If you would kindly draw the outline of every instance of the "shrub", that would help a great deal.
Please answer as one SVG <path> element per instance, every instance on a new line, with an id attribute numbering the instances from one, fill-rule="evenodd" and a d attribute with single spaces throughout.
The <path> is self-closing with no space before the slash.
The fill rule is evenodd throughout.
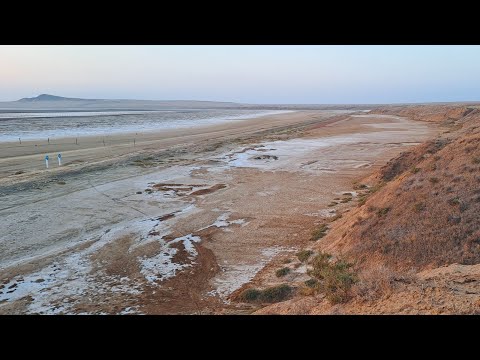
<path id="1" fill-rule="evenodd" d="M 275 273 L 277 277 L 282 277 L 286 275 L 290 272 L 290 268 L 286 267 L 284 267 L 282 268 L 277 270 Z"/>
<path id="2" fill-rule="evenodd" d="M 339 204 L 337 203 L 339 202 L 333 201 L 329 204 L 328 203 L 328 207 L 332 207 Z"/>
<path id="3" fill-rule="evenodd" d="M 304 262 L 313 254 L 313 251 L 309 250 L 302 250 L 296 254 L 299 260 L 299 261 Z"/>
<path id="4" fill-rule="evenodd" d="M 367 196 L 365 195 L 360 195 L 358 198 L 358 205 L 360 206 L 364 205 L 367 199 Z"/>
<path id="5" fill-rule="evenodd" d="M 281 284 L 281 285 L 270 287 L 260 292 L 259 300 L 262 302 L 266 302 L 270 303 L 279 302 L 287 299 L 291 295 L 292 291 L 292 287 L 286 284 Z"/>
<path id="6" fill-rule="evenodd" d="M 352 197 L 345 197 L 347 198 L 343 198 L 341 201 L 341 203 L 347 203 L 351 201 L 352 199 Z"/>
<path id="7" fill-rule="evenodd" d="M 433 177 L 428 180 L 433 184 L 437 184 L 439 181 L 439 179 L 435 177 Z"/>
<path id="8" fill-rule="evenodd" d="M 382 217 L 386 215 L 391 209 L 390 207 L 384 207 L 386 208 L 381 208 L 377 210 L 377 216 Z"/>
<path id="9" fill-rule="evenodd" d="M 472 163 L 475 164 L 480 164 L 480 157 L 475 157 L 474 159 L 473 157 Z"/>
<path id="10" fill-rule="evenodd" d="M 317 255 L 316 255 L 312 261 L 313 270 L 310 271 L 309 274 L 314 277 L 320 279 L 322 279 L 321 272 L 323 269 L 329 266 L 329 260 L 330 260 L 332 256 L 330 254 L 321 252 Z"/>
<path id="11" fill-rule="evenodd" d="M 420 168 L 414 167 L 411 169 L 411 171 L 414 175 L 415 174 L 419 172 L 420 170 Z"/>
<path id="12" fill-rule="evenodd" d="M 338 260 L 332 264 L 331 260 L 331 255 L 326 253 L 320 253 L 312 261 L 313 270 L 310 271 L 310 275 L 320 281 L 319 290 L 324 292 L 327 299 L 333 304 L 345 302 L 349 299 L 351 286 L 357 282 L 356 274 L 349 269 L 354 265 L 343 260 Z"/>
<path id="13" fill-rule="evenodd" d="M 261 293 L 259 290 L 255 289 L 246 289 L 238 296 L 238 300 L 245 302 L 251 302 L 255 301 L 259 299 Z"/>
<path id="14" fill-rule="evenodd" d="M 253 289 L 246 289 L 236 298 L 240 301 L 245 302 L 265 302 L 272 303 L 282 301 L 288 298 L 292 292 L 293 289 L 287 284 L 283 284 L 276 286 L 267 288 L 263 290 Z"/>
<path id="15" fill-rule="evenodd" d="M 362 189 L 366 189 L 368 186 L 364 184 L 354 184 L 353 189 L 356 190 Z"/>
<path id="16" fill-rule="evenodd" d="M 317 280 L 312 278 L 313 279 L 306 280 L 304 283 L 307 287 L 312 288 L 313 288 L 317 287 L 318 283 L 318 281 Z"/>
<path id="17" fill-rule="evenodd" d="M 313 231 L 312 234 L 311 240 L 314 241 L 318 240 L 326 235 L 326 231 L 328 230 L 328 226 L 326 224 L 322 224 L 321 226 Z"/>
<path id="18" fill-rule="evenodd" d="M 287 258 L 288 259 L 285 259 L 281 262 L 285 264 L 291 263 L 292 260 Z"/>

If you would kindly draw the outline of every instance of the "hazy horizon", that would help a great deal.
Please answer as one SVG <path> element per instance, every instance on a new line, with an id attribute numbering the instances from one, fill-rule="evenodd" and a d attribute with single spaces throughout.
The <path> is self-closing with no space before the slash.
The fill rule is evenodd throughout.
<path id="1" fill-rule="evenodd" d="M 63 97 L 93 99 L 171 100 L 214 101 L 259 104 L 369 104 L 480 101 L 480 46 L 107 46 L 0 46 L 0 101 L 15 101 L 21 98 L 49 94 Z"/>

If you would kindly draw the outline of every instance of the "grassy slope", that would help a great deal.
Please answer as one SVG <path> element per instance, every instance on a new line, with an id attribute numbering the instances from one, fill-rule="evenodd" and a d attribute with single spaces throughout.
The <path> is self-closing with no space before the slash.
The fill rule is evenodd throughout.
<path id="1" fill-rule="evenodd" d="M 321 298 L 299 297 L 283 305 L 278 304 L 264 310 L 259 313 L 329 313 L 333 312 L 354 313 L 475 313 L 480 310 L 480 268 L 471 265 L 480 263 L 480 150 L 480 110 L 463 106 L 413 106 L 409 107 L 392 107 L 376 109 L 374 113 L 406 116 L 423 121 L 433 121 L 449 127 L 449 131 L 434 140 L 417 146 L 393 159 L 378 172 L 363 181 L 377 190 L 368 196 L 367 200 L 333 223 L 329 232 L 318 244 L 318 250 L 338 255 L 355 263 L 360 280 L 353 292 L 353 296 L 349 303 L 333 307 Z M 468 284 L 469 288 L 452 290 L 459 284 Z"/>

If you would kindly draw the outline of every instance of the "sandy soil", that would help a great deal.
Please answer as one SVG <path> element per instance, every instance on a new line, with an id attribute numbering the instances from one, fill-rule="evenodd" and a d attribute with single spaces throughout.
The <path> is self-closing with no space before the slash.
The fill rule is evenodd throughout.
<path id="1" fill-rule="evenodd" d="M 386 115 L 341 117 L 331 112 L 308 111 L 240 122 L 233 127 L 218 127 L 180 134 L 146 135 L 144 140 L 137 142 L 134 154 L 129 144 L 122 144 L 107 151 L 82 141 L 78 150 L 67 144 L 63 151 L 66 166 L 45 171 L 33 165 L 37 160 L 31 149 L 3 148 L 2 177 L 0 181 L 2 228 L 0 240 L 0 313 L 248 313 L 255 309 L 229 302 L 230 294 L 270 269 L 267 265 L 307 245 L 313 227 L 324 219 L 342 211 L 346 205 L 328 207 L 332 200 L 353 191 L 352 184 L 355 179 L 369 174 L 407 147 L 433 137 L 437 131 L 437 125 Z M 12 171 L 25 171 L 25 174 L 12 175 Z M 80 157 L 89 163 L 75 163 Z"/>

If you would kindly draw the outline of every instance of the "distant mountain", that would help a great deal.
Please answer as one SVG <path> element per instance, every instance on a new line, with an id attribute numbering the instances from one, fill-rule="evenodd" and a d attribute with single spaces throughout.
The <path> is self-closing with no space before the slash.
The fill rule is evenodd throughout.
<path id="1" fill-rule="evenodd" d="M 35 97 L 23 98 L 15 101 L 5 102 L 0 101 L 0 112 L 11 111 L 111 111 L 159 110 L 180 109 L 232 109 L 255 110 L 367 110 L 381 105 L 365 104 L 276 104 L 250 104 L 230 102 L 195 100 L 145 100 L 123 99 L 96 99 L 74 98 L 65 97 L 48 94 L 42 94 Z"/>
<path id="2" fill-rule="evenodd" d="M 69 98 L 58 96 L 47 94 L 42 94 L 35 97 L 27 98 L 23 98 L 17 101 L 22 102 L 30 102 L 49 101 L 85 101 L 86 99 L 73 98 Z"/>

